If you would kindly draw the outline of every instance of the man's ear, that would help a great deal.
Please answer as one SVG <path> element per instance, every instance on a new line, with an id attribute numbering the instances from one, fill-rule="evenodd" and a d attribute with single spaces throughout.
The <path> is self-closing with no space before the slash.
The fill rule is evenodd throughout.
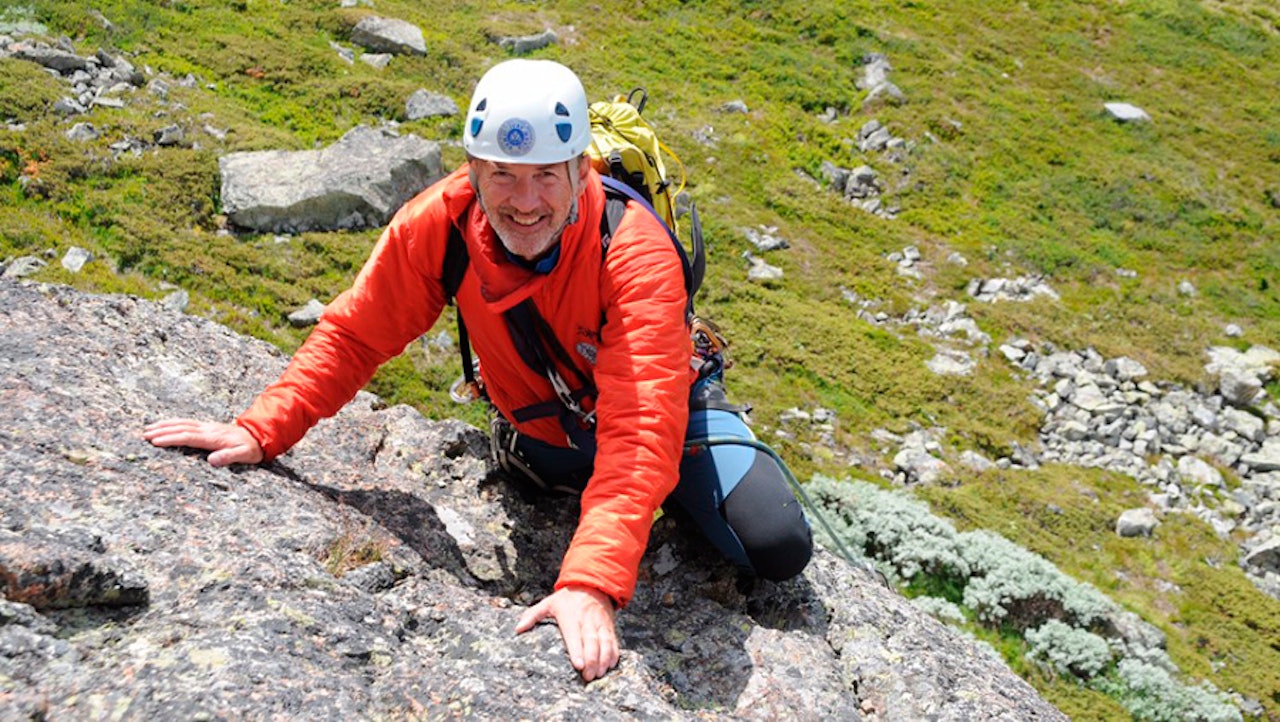
<path id="1" fill-rule="evenodd" d="M 590 157 L 584 153 L 583 155 L 579 156 L 578 170 L 579 176 L 579 187 L 582 187 L 586 183 L 592 163 Z"/>

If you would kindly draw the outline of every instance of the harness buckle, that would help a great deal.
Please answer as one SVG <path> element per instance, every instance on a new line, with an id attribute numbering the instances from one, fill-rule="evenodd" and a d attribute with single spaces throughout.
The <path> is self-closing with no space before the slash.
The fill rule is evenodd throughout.
<path id="1" fill-rule="evenodd" d="M 729 342 L 721 330 L 714 322 L 696 315 L 690 323 L 691 338 L 697 355 L 705 360 L 719 359 L 720 369 L 726 370 L 732 367 L 733 363 L 728 353 Z"/>

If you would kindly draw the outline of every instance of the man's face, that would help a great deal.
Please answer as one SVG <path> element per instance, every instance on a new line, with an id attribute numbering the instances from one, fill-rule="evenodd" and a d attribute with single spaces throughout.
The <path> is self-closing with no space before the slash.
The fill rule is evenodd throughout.
<path id="1" fill-rule="evenodd" d="M 481 205 L 498 236 L 508 251 L 527 260 L 537 259 L 557 242 L 573 208 L 575 186 L 570 181 L 570 170 L 579 174 L 578 190 L 587 175 L 588 163 L 575 161 L 545 165 L 514 164 L 472 159 L 473 181 L 479 194 Z"/>

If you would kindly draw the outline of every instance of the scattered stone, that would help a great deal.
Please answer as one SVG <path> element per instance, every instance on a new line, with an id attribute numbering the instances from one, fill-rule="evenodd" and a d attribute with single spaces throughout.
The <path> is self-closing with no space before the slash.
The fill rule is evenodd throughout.
<path id="1" fill-rule="evenodd" d="M 79 247 L 73 246 L 66 253 L 61 260 L 61 265 L 67 270 L 73 273 L 79 273 L 87 262 L 93 259 L 93 255 L 85 249 Z"/>
<path id="2" fill-rule="evenodd" d="M 995 463 L 976 451 L 966 449 L 959 454 L 959 462 L 963 465 L 974 471 L 981 473 L 997 468 Z"/>
<path id="3" fill-rule="evenodd" d="M 1224 329 L 1224 334 L 1229 338 L 1239 338 L 1243 336 L 1243 330 L 1239 325 L 1232 323 L 1234 324 L 1228 324 Z"/>
<path id="4" fill-rule="evenodd" d="M 171 124 L 153 132 L 153 140 L 155 144 L 164 147 L 176 146 L 182 144 L 185 139 L 185 133 L 182 127 L 177 124 Z"/>
<path id="5" fill-rule="evenodd" d="M 857 141 L 860 151 L 865 152 L 881 151 L 903 143 L 902 139 L 897 139 L 877 120 L 873 119 L 862 126 L 857 137 Z"/>
<path id="6" fill-rule="evenodd" d="M 725 102 L 720 108 L 720 112 L 725 113 L 731 113 L 748 114 L 749 112 L 748 106 L 741 99 Z"/>
<path id="7" fill-rule="evenodd" d="M 953 251 L 947 256 L 946 261 L 950 264 L 962 267 L 966 267 L 968 264 L 967 260 L 961 253 Z"/>
<path id="8" fill-rule="evenodd" d="M 1273 438 L 1260 447 L 1256 452 L 1241 454 L 1240 463 L 1249 468 L 1250 472 L 1260 473 L 1280 471 L 1280 438 Z"/>
<path id="9" fill-rule="evenodd" d="M 330 41 L 329 45 L 338 55 L 343 61 L 349 64 L 353 64 L 355 56 L 354 50 L 343 46 L 335 41 Z"/>
<path id="10" fill-rule="evenodd" d="M 46 262 L 34 256 L 23 256 L 15 259 L 9 263 L 4 269 L 3 278 L 22 278 L 33 274 L 47 266 Z"/>
<path id="11" fill-rule="evenodd" d="M 98 131 L 91 123 L 81 122 L 74 125 L 65 134 L 68 139 L 77 142 L 85 142 L 95 140 L 100 137 Z"/>
<path id="12" fill-rule="evenodd" d="M 1277 536 L 1254 548 L 1243 560 L 1244 565 L 1248 567 L 1254 567 L 1263 573 L 1280 574 L 1280 536 Z"/>
<path id="13" fill-rule="evenodd" d="M 370 66 L 380 70 L 385 69 L 391 62 L 393 55 L 388 53 L 364 53 L 359 57 L 360 61 Z"/>
<path id="14" fill-rule="evenodd" d="M 406 201 L 444 175 L 439 145 L 414 136 L 399 136 L 393 132 L 360 126 L 348 132 L 336 144 L 320 151 L 265 151 L 228 154 L 219 159 L 223 206 L 230 222 L 243 228 L 276 233 L 380 227 Z"/>
<path id="15" fill-rule="evenodd" d="M 1177 285 L 1177 290 L 1180 295 L 1188 297 L 1193 297 L 1197 296 L 1197 289 L 1190 281 L 1184 280 Z"/>
<path id="16" fill-rule="evenodd" d="M 507 36 L 498 37 L 493 41 L 501 47 L 516 55 L 520 55 L 544 48 L 557 42 L 558 38 L 556 33 L 551 28 L 540 33 L 532 35 L 511 37 Z"/>
<path id="17" fill-rule="evenodd" d="M 748 251 L 742 255 L 751 265 L 748 274 L 748 280 L 760 282 L 769 282 L 781 280 L 783 276 L 783 272 L 780 268 L 770 265 L 760 258 L 755 256 Z"/>
<path id="18" fill-rule="evenodd" d="M 1119 357 L 1105 362 L 1103 371 L 1116 380 L 1122 382 L 1132 381 L 1146 376 L 1149 371 L 1140 363 L 1126 357 Z"/>
<path id="19" fill-rule="evenodd" d="M 92 100 L 92 105 L 96 107 L 104 107 L 118 109 L 125 107 L 125 103 L 122 99 L 106 96 L 98 96 Z"/>
<path id="20" fill-rule="evenodd" d="M 90 59 L 75 54 L 65 50 L 52 48 L 41 42 L 28 43 L 20 42 L 11 50 L 14 58 L 34 62 L 62 74 L 72 73 L 76 71 L 87 71 L 92 67 Z"/>
<path id="21" fill-rule="evenodd" d="M 359 21 L 353 29 L 350 37 L 350 41 L 376 52 L 399 54 L 426 55 L 427 50 L 423 33 L 417 26 L 402 20 L 370 16 Z"/>
<path id="22" fill-rule="evenodd" d="M 887 79 L 892 69 L 887 57 L 879 53 L 870 53 L 863 58 L 862 75 L 856 82 L 856 86 L 861 90 L 868 91 L 861 105 L 865 109 L 880 103 L 902 104 L 906 99 L 905 94 L 893 83 Z"/>
<path id="23" fill-rule="evenodd" d="M 86 110 L 84 106 L 74 99 L 64 97 L 55 102 L 52 108 L 54 113 L 64 116 L 83 114 Z"/>
<path id="24" fill-rule="evenodd" d="M 1149 537 L 1159 523 L 1156 518 L 1154 512 L 1149 508 L 1143 508 L 1127 510 L 1121 514 L 1116 523 L 1116 533 L 1122 537 L 1135 537 L 1140 536 Z"/>
<path id="25" fill-rule="evenodd" d="M 455 345 L 452 337 L 447 331 L 442 331 L 434 337 L 422 336 L 422 343 L 430 349 L 447 352 L 455 350 Z"/>
<path id="26" fill-rule="evenodd" d="M 967 293 L 977 300 L 984 302 L 1010 301 L 1025 302 L 1040 296 L 1045 296 L 1054 300 L 1059 300 L 1059 296 L 1043 279 L 1031 277 L 1019 277 L 1014 279 L 997 278 L 989 279 L 972 279 L 967 287 Z"/>
<path id="27" fill-rule="evenodd" d="M 1109 115 L 1114 119 L 1121 122 L 1136 122 L 1151 121 L 1150 116 L 1142 109 L 1128 103 L 1114 102 L 1104 103 L 1104 107 Z"/>
<path id="28" fill-rule="evenodd" d="M 1265 346 L 1253 346 L 1244 354 L 1229 347 L 1214 347 L 1209 350 L 1210 361 L 1205 367 L 1205 372 L 1219 377 L 1219 389 L 1225 399 L 1234 406 L 1247 406 L 1261 401 L 1264 397 L 1263 385 L 1272 378 L 1272 368 L 1280 364 L 1280 354 Z"/>
<path id="29" fill-rule="evenodd" d="M 694 141 L 704 146 L 711 148 L 717 147 L 718 139 L 713 126 L 709 125 L 704 125 L 693 131 L 692 136 Z"/>
<path id="30" fill-rule="evenodd" d="M 184 313 L 190 302 L 190 297 L 187 291 L 179 289 L 165 296 L 160 302 L 160 306 L 167 310 L 179 313 Z"/>
<path id="31" fill-rule="evenodd" d="M 423 89 L 419 89 L 409 96 L 406 102 L 406 118 L 411 121 L 430 117 L 447 116 L 456 116 L 459 112 L 459 108 L 452 98 Z"/>
<path id="32" fill-rule="evenodd" d="M 325 309 L 325 304 L 314 298 L 306 303 L 304 307 L 288 314 L 287 319 L 292 326 L 300 328 L 315 325 L 320 319 Z"/>
<path id="33" fill-rule="evenodd" d="M 147 85 L 149 91 L 158 97 L 163 100 L 167 99 L 170 91 L 170 86 L 163 78 L 153 78 Z"/>
<path id="34" fill-rule="evenodd" d="M 874 215 L 888 219 L 895 218 L 899 210 L 895 207 L 885 206 L 880 199 L 883 189 L 878 172 L 866 165 L 853 169 L 841 168 L 828 161 L 824 161 L 821 167 L 821 173 L 833 191 L 839 193 L 852 204 Z"/>
<path id="35" fill-rule="evenodd" d="M 1224 481 L 1221 472 L 1206 462 L 1194 456 L 1186 455 L 1178 459 L 1177 466 L 1178 473 L 1183 480 L 1194 486 L 1201 487 L 1224 488 Z"/>
<path id="36" fill-rule="evenodd" d="M 931 454 L 923 445 L 907 445 L 895 455 L 892 462 L 900 474 L 901 482 L 908 485 L 918 484 L 931 485 L 937 483 L 946 475 L 950 473 L 950 468 L 945 462 Z"/>
<path id="37" fill-rule="evenodd" d="M 752 243 L 760 253 L 790 248 L 789 242 L 777 236 L 778 227 L 761 225 L 756 228 L 743 228 L 742 231 L 750 243 Z"/>
<path id="38" fill-rule="evenodd" d="M 976 362 L 965 350 L 942 348 L 937 350 L 936 355 L 926 363 L 926 367 L 935 374 L 946 376 L 966 376 L 971 374 L 976 366 Z"/>

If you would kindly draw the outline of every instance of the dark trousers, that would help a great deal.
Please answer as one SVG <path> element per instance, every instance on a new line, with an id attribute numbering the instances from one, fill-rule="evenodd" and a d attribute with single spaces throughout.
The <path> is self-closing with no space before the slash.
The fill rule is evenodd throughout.
<path id="1" fill-rule="evenodd" d="M 722 554 L 740 568 L 762 578 L 781 581 L 801 573 L 812 555 L 812 535 L 802 508 L 789 487 L 781 468 L 772 456 L 751 446 L 727 443 L 699 445 L 705 438 L 754 440 L 753 434 L 737 414 L 719 409 L 698 409 L 691 411 L 679 483 L 668 499 L 681 507 Z M 517 449 L 536 474 L 550 484 L 582 490 L 590 477 L 594 460 L 594 444 L 575 439 L 580 449 L 563 449 L 521 435 L 517 441 Z"/>

